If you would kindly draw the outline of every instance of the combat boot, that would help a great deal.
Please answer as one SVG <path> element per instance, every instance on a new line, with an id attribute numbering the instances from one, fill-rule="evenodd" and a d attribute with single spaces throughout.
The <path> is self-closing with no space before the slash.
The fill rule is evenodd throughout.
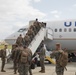
<path id="1" fill-rule="evenodd" d="M 45 70 L 42 70 L 41 73 L 45 73 Z"/>
<path id="2" fill-rule="evenodd" d="M 1 70 L 1 72 L 7 72 L 5 70 Z"/>
<path id="3" fill-rule="evenodd" d="M 42 70 L 41 70 L 38 72 L 42 72 Z"/>

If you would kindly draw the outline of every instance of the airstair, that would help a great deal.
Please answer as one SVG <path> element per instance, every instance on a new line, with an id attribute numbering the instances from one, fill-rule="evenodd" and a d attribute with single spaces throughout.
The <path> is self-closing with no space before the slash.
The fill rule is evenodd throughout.
<path id="1" fill-rule="evenodd" d="M 28 47 L 29 48 L 31 49 L 33 55 L 35 53 L 40 44 L 43 39 L 44 41 L 44 39 L 46 32 L 46 28 L 42 27 L 35 37 L 34 38 Z"/>
<path id="2" fill-rule="evenodd" d="M 53 40 L 53 34 L 52 36 L 53 32 L 51 28 L 41 27 L 41 28 L 34 38 L 33 39 L 31 43 L 29 44 L 28 48 L 30 48 L 32 52 L 33 56 L 34 54 L 42 41 L 43 40 L 45 39 L 43 38 L 47 38 L 48 40 L 48 38 L 52 40 Z M 46 59 L 50 62 L 54 64 L 55 64 L 55 60 L 54 62 L 50 57 L 51 56 L 46 56 L 46 58 L 44 59 Z"/>

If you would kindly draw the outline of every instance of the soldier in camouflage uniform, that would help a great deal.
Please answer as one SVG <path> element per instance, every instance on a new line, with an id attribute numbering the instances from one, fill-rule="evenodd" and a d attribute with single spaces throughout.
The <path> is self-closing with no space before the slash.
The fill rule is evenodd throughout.
<path id="1" fill-rule="evenodd" d="M 18 45 L 22 43 L 23 45 L 23 38 L 21 34 L 20 34 L 16 41 L 16 42 Z"/>
<path id="2" fill-rule="evenodd" d="M 43 23 L 42 21 L 42 27 L 46 28 L 44 27 L 46 27 L 46 23 Z"/>
<path id="3" fill-rule="evenodd" d="M 13 59 L 14 69 L 14 74 L 17 74 L 18 64 L 17 60 L 16 62 L 17 58 L 16 60 L 17 52 L 18 47 L 17 49 L 18 45 L 16 44 L 12 45 L 14 46 L 14 50 L 13 48 L 11 58 Z"/>
<path id="4" fill-rule="evenodd" d="M 34 32 L 35 36 L 37 33 L 37 31 L 34 25 L 31 25 L 30 27 Z"/>
<path id="5" fill-rule="evenodd" d="M 30 28 L 27 33 L 31 40 L 32 42 L 32 38 L 33 39 L 35 35 L 34 31 Z"/>
<path id="6" fill-rule="evenodd" d="M 1 72 L 6 72 L 4 69 L 6 58 L 6 54 L 7 44 L 6 46 L 5 44 L 4 49 L 3 48 L 1 52 L 2 56 L 1 54 L 2 65 L 1 68 Z"/>
<path id="7" fill-rule="evenodd" d="M 45 73 L 45 67 L 44 63 L 45 57 L 45 52 L 44 45 L 44 41 L 43 40 L 41 44 L 40 48 L 41 46 L 39 54 L 40 60 L 40 62 L 41 70 L 38 72 Z"/>
<path id="8" fill-rule="evenodd" d="M 26 34 L 24 38 L 24 45 L 28 45 L 27 46 L 29 45 L 31 41 L 30 38 L 26 32 Z"/>
<path id="9" fill-rule="evenodd" d="M 34 23 L 35 29 L 36 27 L 37 33 L 40 29 L 39 23 L 37 18 L 36 21 Z"/>
<path id="10" fill-rule="evenodd" d="M 58 61 L 59 58 L 61 53 L 63 53 L 63 50 L 61 50 L 61 46 L 58 42 L 56 45 L 56 49 L 51 55 L 51 57 L 55 57 L 56 61 L 56 74 L 59 75 L 64 75 L 64 67 L 61 66 Z"/>
<path id="11" fill-rule="evenodd" d="M 24 46 L 24 50 L 25 48 L 27 53 L 28 53 L 28 57 L 29 67 L 29 71 L 30 75 L 32 75 L 31 65 L 32 61 L 32 51 L 26 46 Z"/>
<path id="12" fill-rule="evenodd" d="M 21 60 L 22 59 L 20 55 L 20 57 L 19 60 L 20 58 L 19 64 L 19 68 L 18 66 L 19 70 L 19 75 L 28 75 L 29 67 L 29 63 L 28 59 L 27 59 L 23 61 L 28 61 L 25 63 L 24 64 Z M 29 57 L 28 54 L 29 56 L 28 52 L 29 54 L 29 49 L 28 48 L 24 46 L 23 52 L 24 51 L 25 52 L 27 57 Z"/>

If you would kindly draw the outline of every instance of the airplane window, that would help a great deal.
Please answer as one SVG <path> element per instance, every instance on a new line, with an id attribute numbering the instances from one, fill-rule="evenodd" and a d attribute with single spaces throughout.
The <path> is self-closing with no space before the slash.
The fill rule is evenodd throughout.
<path id="1" fill-rule="evenodd" d="M 62 32 L 62 29 L 59 29 L 59 32 Z"/>
<path id="2" fill-rule="evenodd" d="M 65 32 L 68 30 L 65 28 L 64 31 Z"/>
<path id="3" fill-rule="evenodd" d="M 76 32 L 76 28 L 74 28 L 74 32 Z"/>
<path id="4" fill-rule="evenodd" d="M 18 32 L 22 32 L 27 30 L 27 28 L 23 28 L 18 31 Z"/>
<path id="5" fill-rule="evenodd" d="M 55 32 L 57 32 L 57 29 L 55 29 Z"/>
<path id="6" fill-rule="evenodd" d="M 69 30 L 70 33 L 72 31 L 70 27 Z"/>

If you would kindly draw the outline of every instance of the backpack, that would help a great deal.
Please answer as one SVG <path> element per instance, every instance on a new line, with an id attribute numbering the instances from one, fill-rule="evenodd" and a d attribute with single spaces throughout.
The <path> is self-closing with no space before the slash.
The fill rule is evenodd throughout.
<path id="1" fill-rule="evenodd" d="M 22 51 L 21 54 L 21 63 L 27 63 L 28 61 L 28 54 L 24 51 Z"/>
<path id="2" fill-rule="evenodd" d="M 60 56 L 58 60 L 60 65 L 65 68 L 68 62 L 68 53 L 66 52 L 64 52 L 60 54 Z"/>
<path id="3" fill-rule="evenodd" d="M 0 59 L 2 56 L 2 50 L 0 50 Z"/>

